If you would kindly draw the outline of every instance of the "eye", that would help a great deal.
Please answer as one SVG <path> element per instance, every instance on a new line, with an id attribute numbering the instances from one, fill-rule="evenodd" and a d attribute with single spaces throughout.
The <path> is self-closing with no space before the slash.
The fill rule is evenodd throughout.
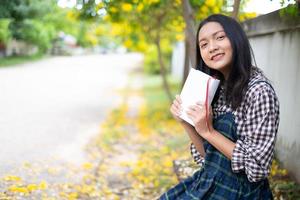
<path id="1" fill-rule="evenodd" d="M 207 45 L 207 43 L 201 43 L 200 46 L 201 49 L 205 48 Z"/>
<path id="2" fill-rule="evenodd" d="M 217 40 L 222 40 L 226 37 L 223 35 L 219 35 L 221 36 L 217 36 Z"/>

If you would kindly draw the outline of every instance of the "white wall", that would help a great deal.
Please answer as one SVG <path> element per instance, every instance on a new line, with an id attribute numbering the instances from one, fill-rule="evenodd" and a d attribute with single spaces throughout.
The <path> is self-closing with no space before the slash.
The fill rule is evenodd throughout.
<path id="1" fill-rule="evenodd" d="M 181 78 L 183 75 L 184 65 L 185 47 L 184 42 L 181 41 L 176 43 L 173 48 L 171 64 L 171 74 L 176 77 L 179 78 Z"/>

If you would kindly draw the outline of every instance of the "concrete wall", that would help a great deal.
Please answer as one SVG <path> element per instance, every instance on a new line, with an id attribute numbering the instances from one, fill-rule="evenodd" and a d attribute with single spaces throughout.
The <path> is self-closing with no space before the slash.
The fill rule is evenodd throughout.
<path id="1" fill-rule="evenodd" d="M 248 36 L 256 58 L 257 66 L 261 68 L 272 82 L 279 98 L 280 104 L 280 123 L 276 146 L 276 154 L 277 156 L 284 166 L 299 183 L 300 181 L 300 19 L 291 21 L 286 21 L 281 18 L 278 11 L 266 15 L 260 16 L 254 19 L 244 22 L 243 26 Z"/>

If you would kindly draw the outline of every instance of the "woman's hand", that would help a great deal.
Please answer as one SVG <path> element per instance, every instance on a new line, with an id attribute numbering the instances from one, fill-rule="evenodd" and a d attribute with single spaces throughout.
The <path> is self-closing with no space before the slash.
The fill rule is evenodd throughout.
<path id="1" fill-rule="evenodd" d="M 203 137 L 204 138 L 213 131 L 212 120 L 212 110 L 210 106 L 208 112 L 208 118 L 206 122 L 206 112 L 205 105 L 200 103 L 195 104 L 197 105 L 190 106 L 187 112 L 188 117 L 192 120 L 195 126 L 195 128 L 199 135 Z"/>
<path id="2" fill-rule="evenodd" d="M 181 115 L 182 111 L 182 105 L 181 107 L 182 102 L 180 96 L 178 95 L 177 94 L 170 108 L 170 111 L 175 119 L 176 120 L 179 122 L 183 122 L 183 121 L 179 116 Z"/>

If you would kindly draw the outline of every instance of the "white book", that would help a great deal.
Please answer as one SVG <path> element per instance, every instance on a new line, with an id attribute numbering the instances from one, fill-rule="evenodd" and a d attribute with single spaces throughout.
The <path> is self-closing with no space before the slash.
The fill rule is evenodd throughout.
<path id="1" fill-rule="evenodd" d="M 182 102 L 182 107 L 183 111 L 179 118 L 181 118 L 187 122 L 194 126 L 194 124 L 191 119 L 187 116 L 186 111 L 190 106 L 194 105 L 198 102 L 203 103 L 204 105 L 206 98 L 206 90 L 208 89 L 207 103 L 210 105 L 213 99 L 217 89 L 220 82 L 220 81 L 198 70 L 191 68 L 180 95 Z M 208 86 L 206 85 L 209 84 Z"/>

